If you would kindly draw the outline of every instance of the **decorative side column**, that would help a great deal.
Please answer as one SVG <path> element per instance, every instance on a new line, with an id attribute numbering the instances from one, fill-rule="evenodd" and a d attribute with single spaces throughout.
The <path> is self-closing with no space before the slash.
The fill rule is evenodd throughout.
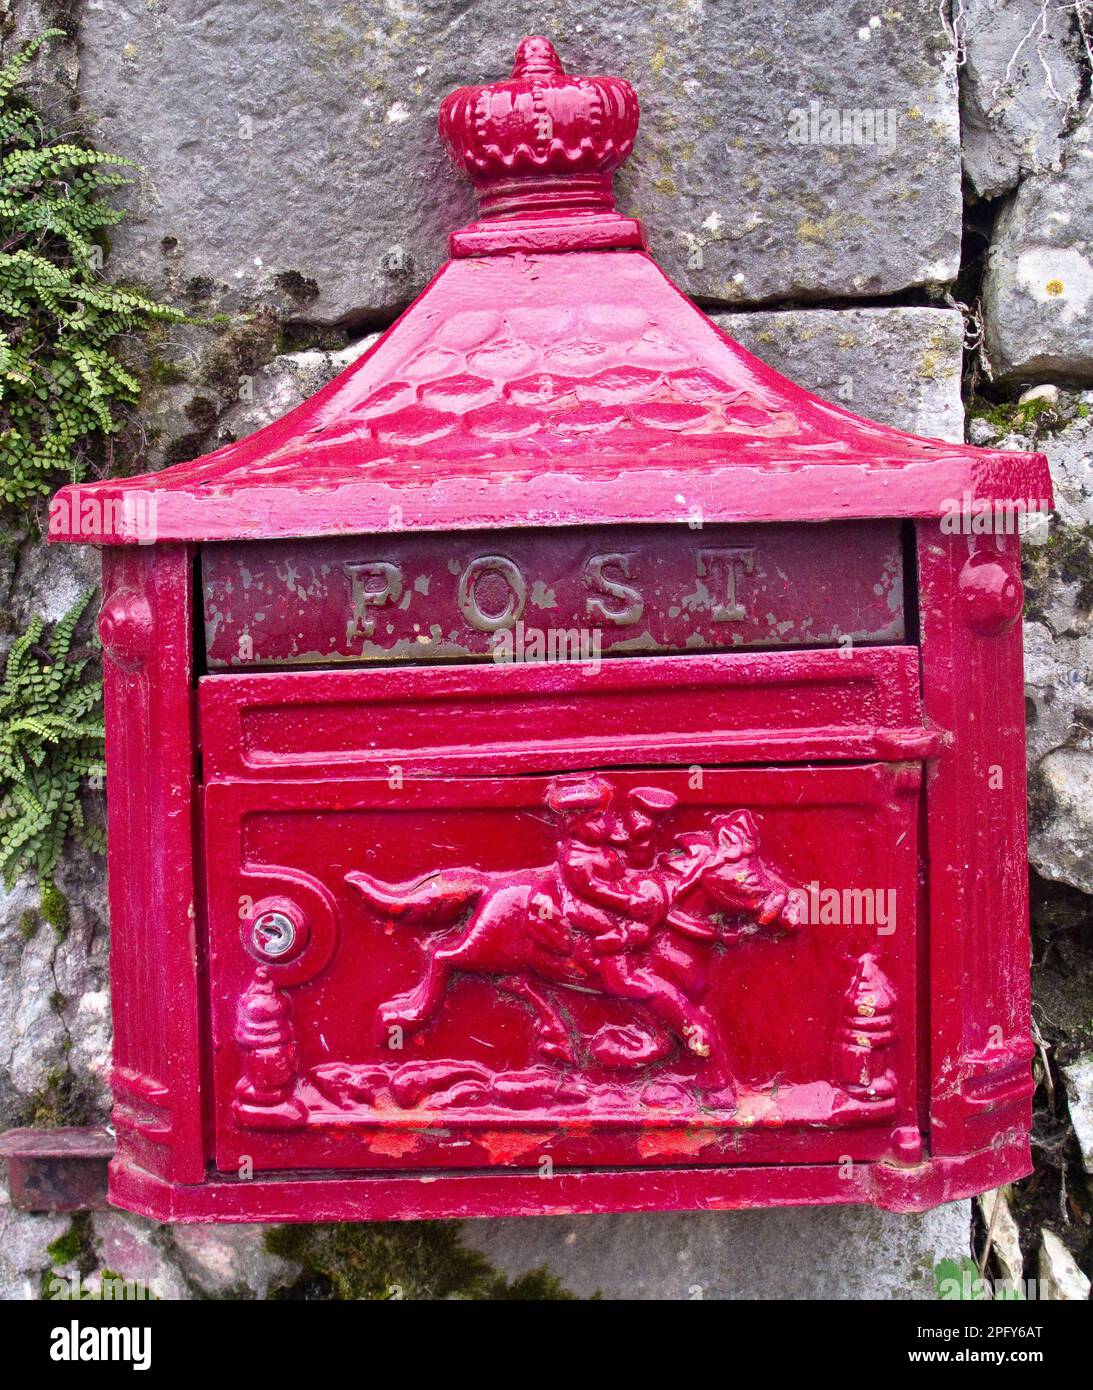
<path id="1" fill-rule="evenodd" d="M 930 1143 L 934 1154 L 954 1154 L 994 1145 L 1007 1133 L 1026 1146 L 1032 1096 L 1025 751 L 1019 538 L 1015 535 L 944 534 L 939 523 L 918 523 L 918 548 L 923 687 L 927 722 L 944 732 L 944 748 L 927 766 L 930 1042 Z"/>
<path id="2" fill-rule="evenodd" d="M 113 1120 L 118 1138 L 116 1166 L 133 1166 L 179 1182 L 199 1182 L 204 1174 L 199 1039 L 197 916 L 193 867 L 195 861 L 194 814 L 195 757 L 192 703 L 192 554 L 187 546 L 131 546 L 105 549 L 100 627 L 104 656 L 104 694 L 107 731 L 108 858 L 111 929 L 111 984 L 114 1024 Z"/>

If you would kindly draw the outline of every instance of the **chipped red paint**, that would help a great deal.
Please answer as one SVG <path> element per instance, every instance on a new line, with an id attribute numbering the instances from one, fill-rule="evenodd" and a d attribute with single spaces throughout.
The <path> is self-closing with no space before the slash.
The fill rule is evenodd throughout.
<path id="1" fill-rule="evenodd" d="M 102 621 L 107 697 L 117 1154 L 110 1171 L 113 1201 L 160 1220 L 320 1220 L 859 1202 L 915 1211 L 1027 1173 L 1031 1097 L 1018 539 L 960 523 L 969 506 L 1049 501 L 1045 460 L 920 439 L 855 417 L 792 385 L 727 339 L 668 282 L 644 252 L 640 225 L 614 211 L 610 177 L 634 144 L 638 103 L 621 79 L 568 77 L 545 39 L 527 39 L 509 81 L 452 94 L 440 120 L 444 138 L 480 193 L 481 218 L 452 237 L 453 260 L 371 351 L 311 400 L 255 436 L 158 475 L 63 488 L 51 512 L 51 537 L 108 544 Z M 518 626 L 598 632 L 597 649 L 495 658 Z"/>

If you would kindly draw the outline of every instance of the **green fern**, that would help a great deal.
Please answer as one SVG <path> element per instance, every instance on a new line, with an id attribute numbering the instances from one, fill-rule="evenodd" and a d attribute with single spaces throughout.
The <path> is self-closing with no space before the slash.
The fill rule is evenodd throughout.
<path id="1" fill-rule="evenodd" d="M 35 872 L 44 896 L 52 890 L 52 876 L 69 832 L 75 833 L 96 849 L 102 850 L 102 829 L 86 822 L 80 795 L 85 779 L 102 776 L 103 734 L 100 680 L 84 677 L 90 658 L 72 654 L 74 632 L 95 591 L 89 589 L 54 627 L 43 647 L 44 621 L 35 617 L 10 648 L 0 692 L 0 872 L 8 889 L 23 871 Z"/>
<path id="2" fill-rule="evenodd" d="M 132 161 L 55 139 L 19 89 L 26 64 L 43 43 L 63 33 L 50 28 L 0 67 L 0 503 L 24 507 L 62 482 L 86 475 L 93 438 L 115 434 L 123 423 L 122 408 L 136 403 L 140 384 L 116 356 L 118 338 L 155 322 L 181 322 L 186 315 L 132 290 L 109 285 L 99 274 L 103 233 L 125 215 L 100 196 L 130 181 L 120 170 Z"/>

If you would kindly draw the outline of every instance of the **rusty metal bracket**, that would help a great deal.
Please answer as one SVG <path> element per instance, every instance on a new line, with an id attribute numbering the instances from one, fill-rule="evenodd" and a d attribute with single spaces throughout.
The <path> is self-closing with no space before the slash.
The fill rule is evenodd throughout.
<path id="1" fill-rule="evenodd" d="M 52 1129 L 21 1128 L 0 1134 L 0 1158 L 7 1161 L 9 1193 L 12 1205 L 22 1211 L 55 1213 L 100 1209 L 106 1206 L 108 1164 L 114 1153 L 114 1135 L 104 1127 L 60 1127 Z"/>

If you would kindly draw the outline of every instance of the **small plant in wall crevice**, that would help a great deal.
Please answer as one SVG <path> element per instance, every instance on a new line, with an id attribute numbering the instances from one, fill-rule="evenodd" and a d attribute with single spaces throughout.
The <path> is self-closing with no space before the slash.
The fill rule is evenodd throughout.
<path id="1" fill-rule="evenodd" d="M 151 300 L 136 290 L 110 284 L 100 274 L 107 230 L 125 216 L 102 196 L 130 181 L 118 170 L 132 162 L 60 138 L 50 131 L 19 87 L 25 68 L 42 44 L 63 34 L 50 28 L 0 66 L 0 506 L 24 510 L 62 482 L 79 480 L 89 469 L 93 451 L 121 428 L 124 408 L 136 402 L 140 385 L 116 352 L 125 335 L 155 323 L 184 321 L 183 312 Z"/>
<path id="2" fill-rule="evenodd" d="M 86 819 L 81 795 L 86 785 L 103 777 L 103 724 L 101 710 L 101 681 L 88 672 L 91 651 L 73 651 L 74 632 L 95 591 L 86 591 L 46 637 L 44 620 L 35 617 L 11 645 L 0 690 L 0 872 L 8 889 L 23 871 L 37 875 L 44 917 L 58 927 L 63 903 L 52 878 L 67 836 L 73 832 L 98 851 L 103 847 L 103 830 Z"/>

